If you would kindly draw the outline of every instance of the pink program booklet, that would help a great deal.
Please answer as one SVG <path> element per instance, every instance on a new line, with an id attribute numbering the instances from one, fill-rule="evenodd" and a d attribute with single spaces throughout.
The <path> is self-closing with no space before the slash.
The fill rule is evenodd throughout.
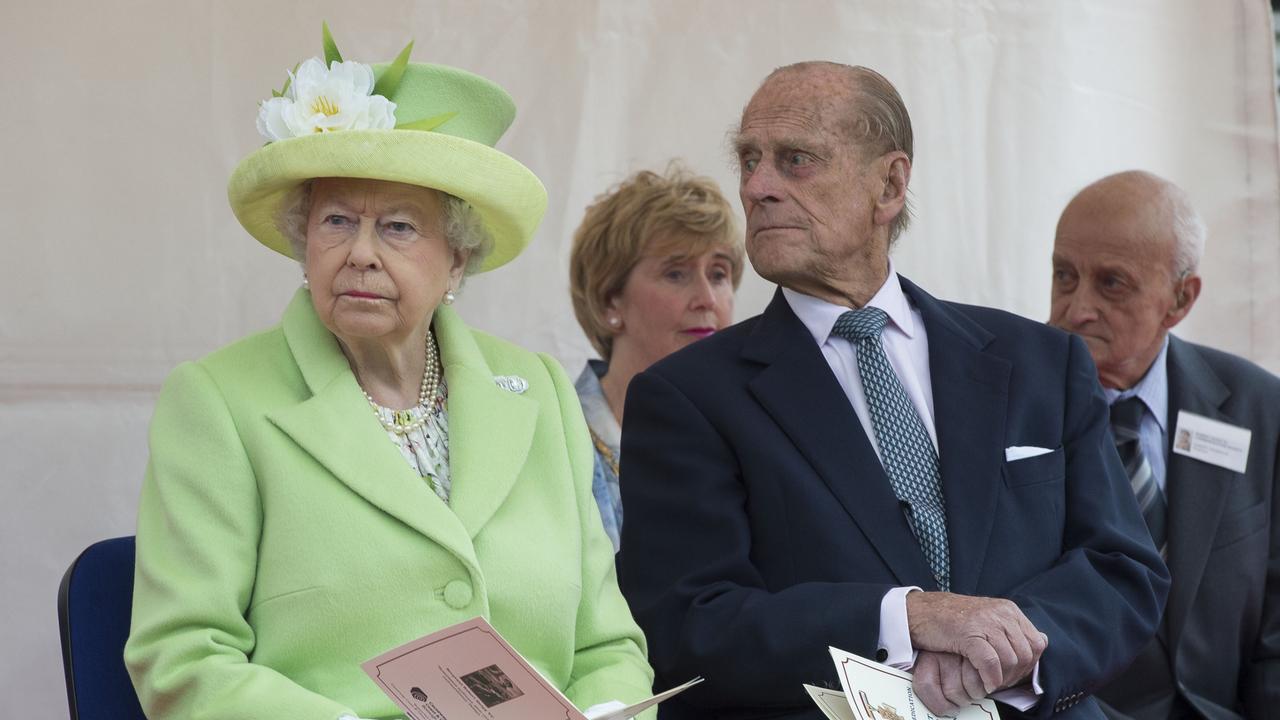
<path id="1" fill-rule="evenodd" d="M 588 720 L 571 702 L 538 672 L 484 619 L 478 617 L 428 635 L 386 652 L 362 664 L 362 668 L 412 720 Z M 595 716 L 590 720 L 624 720 L 702 680 L 696 679 L 631 706 Z"/>

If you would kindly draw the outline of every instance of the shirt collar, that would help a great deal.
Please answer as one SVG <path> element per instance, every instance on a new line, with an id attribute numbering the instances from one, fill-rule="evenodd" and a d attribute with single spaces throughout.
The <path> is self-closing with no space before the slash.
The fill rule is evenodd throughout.
<path id="1" fill-rule="evenodd" d="M 1141 380 L 1131 388 L 1121 391 L 1104 387 L 1105 395 L 1110 403 L 1136 396 L 1141 400 L 1162 431 L 1166 431 L 1168 408 L 1167 353 L 1169 342 L 1167 333 L 1160 351 L 1151 366 Z"/>
<path id="2" fill-rule="evenodd" d="M 609 406 L 600 381 L 608 368 L 607 364 L 599 360 L 589 360 L 586 366 L 575 382 L 575 387 L 589 428 L 617 454 L 620 446 L 620 427 Z"/>
<path id="3" fill-rule="evenodd" d="M 784 287 L 782 293 L 793 311 L 809 331 L 820 347 L 828 340 L 836 320 L 844 313 L 854 308 L 834 304 Z M 890 260 L 886 280 L 866 305 L 882 309 L 888 316 L 889 322 L 910 339 L 915 336 L 916 323 L 908 300 L 903 290 L 892 260 Z"/>

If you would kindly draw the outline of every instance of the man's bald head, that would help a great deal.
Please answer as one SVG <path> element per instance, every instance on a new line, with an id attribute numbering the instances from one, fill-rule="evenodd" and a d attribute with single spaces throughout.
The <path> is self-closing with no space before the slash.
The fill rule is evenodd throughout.
<path id="1" fill-rule="evenodd" d="M 1058 228 L 1074 214 L 1086 213 L 1104 216 L 1131 229 L 1129 240 L 1170 259 L 1170 269 L 1175 278 L 1196 272 L 1204 250 L 1206 228 L 1185 191 L 1174 183 L 1152 173 L 1140 170 L 1129 170 L 1104 177 L 1081 190 L 1066 207 Z"/>

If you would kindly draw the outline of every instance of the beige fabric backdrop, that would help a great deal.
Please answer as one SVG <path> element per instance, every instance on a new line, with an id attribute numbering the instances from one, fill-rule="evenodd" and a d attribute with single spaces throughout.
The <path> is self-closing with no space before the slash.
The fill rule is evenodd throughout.
<path id="1" fill-rule="evenodd" d="M 622 0 L 385 0 L 304 2 L 128 0 L 113 3 L 5 0 L 0 33 L 0 129 L 0 454 L 4 464 L 0 525 L 0 716 L 57 717 L 64 712 L 54 601 L 58 578 L 79 549 L 97 539 L 132 532 L 135 499 L 146 458 L 145 432 L 155 392 L 170 367 L 274 322 L 299 279 L 296 266 L 259 248 L 238 226 L 225 202 L 225 182 L 237 160 L 261 142 L 254 129 L 255 106 L 298 60 L 319 53 L 319 21 L 328 19 L 347 58 L 388 60 L 410 37 L 417 40 L 415 59 L 456 64 L 499 81 L 514 95 L 521 113 L 501 146 L 535 170 L 549 188 L 550 209 L 532 248 L 512 265 L 470 283 L 459 306 L 473 324 L 556 356 L 575 374 L 590 349 L 573 320 L 567 296 L 567 241 L 589 199 L 630 171 L 680 157 L 733 192 L 736 184 L 723 140 L 745 101 L 770 68 L 800 59 L 823 58 L 870 65 L 897 83 L 915 119 L 917 146 L 912 188 L 920 217 L 895 254 L 899 269 L 939 296 L 1003 307 L 1041 320 L 1047 315 L 1050 242 L 1058 211 L 1077 188 L 1106 173 L 1140 166 L 1186 186 L 1210 225 L 1203 298 L 1180 332 L 1280 370 L 1280 332 L 1273 310 L 1280 298 L 1280 203 L 1271 24 L 1266 0 L 878 1 Z M 738 318 L 760 311 L 773 290 L 749 272 L 739 297 Z"/>

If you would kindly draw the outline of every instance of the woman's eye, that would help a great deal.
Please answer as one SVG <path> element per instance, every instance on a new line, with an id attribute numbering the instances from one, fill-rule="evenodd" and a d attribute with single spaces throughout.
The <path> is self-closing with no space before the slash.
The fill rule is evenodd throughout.
<path id="1" fill-rule="evenodd" d="M 789 161 L 792 166 L 803 166 L 810 163 L 811 159 L 807 154 L 798 152 L 790 154 Z"/>
<path id="2" fill-rule="evenodd" d="M 340 215 L 332 214 L 334 215 L 329 215 L 324 218 L 324 223 L 333 226 L 344 226 L 349 224 L 349 218 Z"/>
<path id="3" fill-rule="evenodd" d="M 741 162 L 742 169 L 748 173 L 752 173 L 757 166 L 759 161 L 755 158 L 744 158 Z"/>
<path id="4" fill-rule="evenodd" d="M 406 234 L 414 231 L 413 226 L 409 223 L 401 221 L 393 221 L 387 223 L 384 227 L 391 232 L 395 234 Z"/>
<path id="5" fill-rule="evenodd" d="M 668 270 L 663 276 L 669 280 L 676 281 L 684 280 L 685 272 L 682 270 Z"/>

